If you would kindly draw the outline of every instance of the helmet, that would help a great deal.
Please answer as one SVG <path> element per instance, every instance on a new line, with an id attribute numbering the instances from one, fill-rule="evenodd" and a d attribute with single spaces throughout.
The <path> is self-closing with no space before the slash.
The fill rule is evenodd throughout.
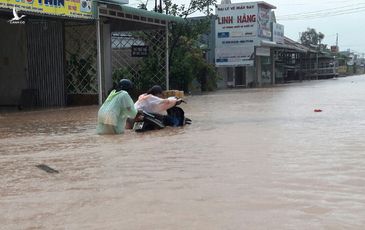
<path id="1" fill-rule="evenodd" d="M 161 86 L 159 85 L 155 85 L 147 91 L 147 94 L 151 94 L 155 96 L 159 95 L 163 93 L 163 90 Z"/>
<path id="2" fill-rule="evenodd" d="M 133 83 L 128 79 L 121 79 L 118 84 L 118 88 L 117 86 L 118 91 L 121 90 L 127 91 L 127 92 L 133 89 Z"/>

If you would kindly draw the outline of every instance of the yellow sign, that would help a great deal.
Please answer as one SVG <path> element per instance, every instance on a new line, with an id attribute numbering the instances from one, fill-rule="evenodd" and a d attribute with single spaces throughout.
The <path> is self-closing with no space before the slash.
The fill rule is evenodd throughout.
<path id="1" fill-rule="evenodd" d="M 37 13 L 64 16 L 79 18 L 93 18 L 92 9 L 92 0 L 0 0 L 0 8 L 7 8 L 12 9 L 14 8 L 18 11 L 33 12 Z"/>

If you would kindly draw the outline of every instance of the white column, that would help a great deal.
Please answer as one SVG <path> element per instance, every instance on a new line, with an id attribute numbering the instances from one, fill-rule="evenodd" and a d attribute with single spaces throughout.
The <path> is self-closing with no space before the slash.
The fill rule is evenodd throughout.
<path id="1" fill-rule="evenodd" d="M 101 25 L 99 15 L 99 9 L 97 6 L 97 22 L 96 27 L 97 25 L 97 76 L 98 82 L 99 100 L 99 104 L 100 106 L 103 102 L 102 77 L 102 72 L 101 67 L 102 69 L 101 50 L 101 28 L 100 30 Z"/>
<path id="2" fill-rule="evenodd" d="M 102 32 L 102 38 L 103 46 L 102 44 L 103 50 L 103 59 L 102 59 L 104 78 L 104 89 L 106 93 L 111 89 L 113 85 L 112 76 L 112 60 L 111 39 L 111 33 L 110 24 L 103 24 L 101 32 Z"/>

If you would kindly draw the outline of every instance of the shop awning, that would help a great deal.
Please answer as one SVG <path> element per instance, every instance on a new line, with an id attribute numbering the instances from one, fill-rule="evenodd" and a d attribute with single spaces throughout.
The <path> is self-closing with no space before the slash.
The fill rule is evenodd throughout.
<path id="1" fill-rule="evenodd" d="M 271 41 L 262 40 L 261 42 L 261 46 L 266 47 L 282 48 L 283 49 L 292 50 L 298 52 L 305 53 L 309 51 L 309 49 L 302 45 L 298 43 L 299 44 L 295 44 L 295 42 L 291 43 L 285 36 L 284 43 L 285 44 L 279 44 L 275 42 Z"/>
<path id="2" fill-rule="evenodd" d="M 124 4 L 120 4 L 116 2 L 112 1 L 105 1 L 99 0 L 97 2 L 99 6 L 99 16 L 109 17 L 109 18 L 125 20 L 134 22 L 139 23 L 143 23 L 152 25 L 163 26 L 170 22 L 180 23 L 184 22 L 184 19 L 180 17 L 177 17 L 160 13 L 141 9 L 131 7 Z"/>

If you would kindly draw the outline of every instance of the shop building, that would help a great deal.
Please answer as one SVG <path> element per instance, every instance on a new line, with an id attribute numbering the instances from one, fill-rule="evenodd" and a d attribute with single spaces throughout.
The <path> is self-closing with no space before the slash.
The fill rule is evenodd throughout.
<path id="1" fill-rule="evenodd" d="M 93 15 L 91 2 L 87 1 L 76 2 L 59 0 L 57 1 L 32 1 L 0 0 L 0 49 L 0 106 L 5 107 L 15 106 L 24 107 L 29 107 L 38 106 L 42 107 L 57 106 L 63 106 L 67 104 L 67 70 L 66 60 L 68 56 L 67 49 L 72 43 L 72 32 L 69 28 L 93 24 Z"/>
<path id="2" fill-rule="evenodd" d="M 337 75 L 336 70 L 336 63 L 333 56 L 315 49 L 306 47 L 286 37 L 284 31 L 284 26 L 276 22 L 274 10 L 276 7 L 267 3 L 262 1 L 256 2 L 247 2 L 230 4 L 230 1 L 224 1 L 216 7 L 216 13 L 210 39 L 208 44 L 215 44 L 209 48 L 209 55 L 223 79 L 218 83 L 218 88 L 237 87 L 258 87 L 296 80 L 332 78 Z"/>
<path id="3" fill-rule="evenodd" d="M 16 107 L 21 108 L 95 104 L 102 103 L 113 84 L 115 73 L 123 69 L 123 76 L 128 77 L 138 84 L 144 80 L 139 67 L 144 58 L 150 55 L 159 56 L 158 70 L 152 78 L 156 84 L 162 84 L 165 88 L 169 87 L 168 56 L 168 39 L 169 28 L 174 23 L 183 21 L 183 19 L 126 6 L 128 2 L 124 0 L 91 2 L 90 0 L 73 1 L 31 2 L 18 2 L 14 0 L 0 0 L 0 64 L 0 107 Z"/>
<path id="4" fill-rule="evenodd" d="M 158 84 L 164 88 L 169 89 L 169 52 L 168 54 L 169 41 L 168 37 L 170 32 L 171 27 L 178 23 L 184 22 L 184 19 L 160 13 L 134 8 L 115 2 L 98 1 L 97 4 L 96 25 L 98 37 L 97 45 L 98 59 L 98 63 L 102 67 L 98 69 L 97 77 L 99 85 L 98 94 L 99 105 L 107 95 L 108 91 L 112 88 L 114 83 L 122 77 L 130 78 L 134 83 L 136 90 L 147 89 L 153 85 Z"/>
<path id="5" fill-rule="evenodd" d="M 223 78 L 220 87 L 246 87 L 259 86 L 273 82 L 270 77 L 273 75 L 271 65 L 273 57 L 270 47 L 264 46 L 263 42 L 268 41 L 272 41 L 272 26 L 274 19 L 272 10 L 277 8 L 265 2 L 250 2 L 248 3 L 220 4 L 216 6 L 215 33 L 214 37 L 215 41 L 214 53 L 215 59 L 215 65 Z"/>

